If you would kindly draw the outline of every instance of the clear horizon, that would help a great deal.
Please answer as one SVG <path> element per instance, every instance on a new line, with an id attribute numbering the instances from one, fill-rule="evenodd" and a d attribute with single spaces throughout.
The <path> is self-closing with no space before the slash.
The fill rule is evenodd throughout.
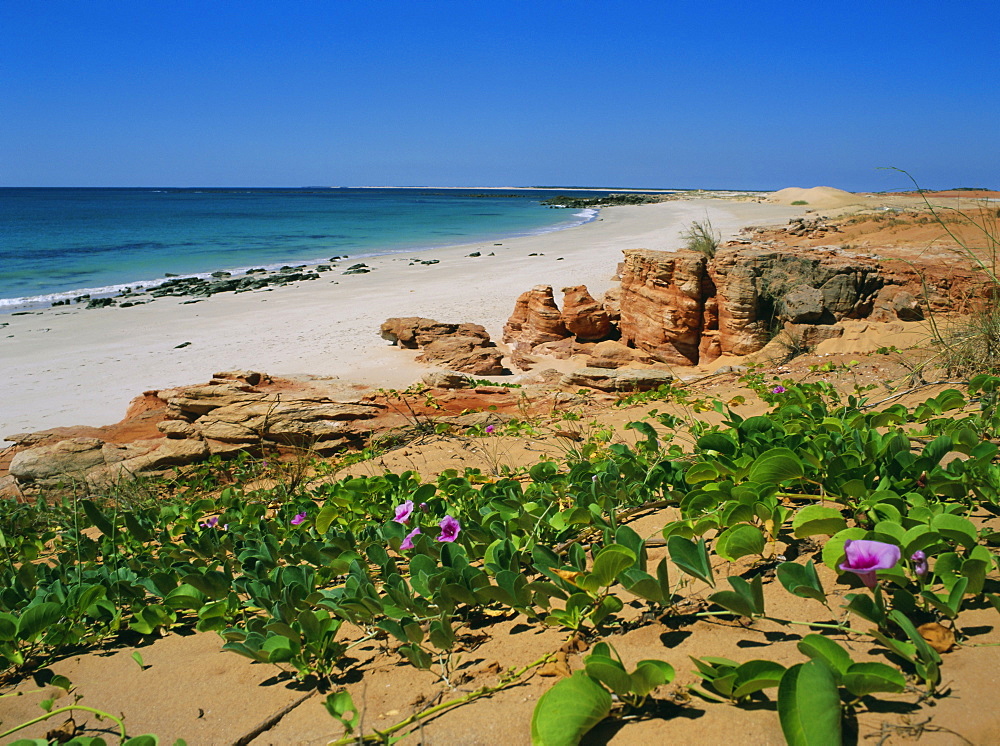
<path id="1" fill-rule="evenodd" d="M 953 7 L 925 0 L 840 7 L 770 2 L 752 4 L 632 2 L 482 3 L 433 0 L 417 5 L 394 0 L 368 6 L 307 0 L 293 5 L 255 0 L 231 5 L 179 2 L 126 5 L 105 0 L 82 4 L 56 0 L 43 5 L 15 2 L 0 5 L 0 62 L 6 78 L 0 121 L 0 187 L 141 187 L 405 185 L 482 189 L 529 185 L 599 185 L 595 189 L 713 189 L 762 191 L 824 185 L 852 191 L 904 191 L 914 186 L 896 168 L 908 170 L 923 188 L 1000 187 L 1000 144 L 994 134 L 1000 117 L 1000 91 L 982 76 L 994 67 L 1000 4 L 976 0 Z"/>

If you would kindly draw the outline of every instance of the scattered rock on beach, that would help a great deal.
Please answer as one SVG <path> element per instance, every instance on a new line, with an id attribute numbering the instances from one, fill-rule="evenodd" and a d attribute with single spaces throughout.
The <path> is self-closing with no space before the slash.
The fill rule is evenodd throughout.
<path id="1" fill-rule="evenodd" d="M 105 442 L 96 438 L 72 438 L 50 445 L 41 445 L 18 452 L 13 458 L 9 468 L 10 474 L 20 482 L 29 482 L 45 484 L 53 480 L 64 480 L 75 476 L 80 477 L 93 469 L 106 463 L 103 450 Z"/>
<path id="2" fill-rule="evenodd" d="M 217 373 L 208 384 L 147 392 L 133 401 L 124 421 L 108 428 L 57 428 L 49 431 L 5 436 L 17 445 L 8 471 L 20 486 L 51 485 L 74 480 L 103 483 L 137 475 L 158 474 L 177 466 L 199 462 L 214 454 L 230 456 L 242 451 L 256 452 L 263 447 L 287 446 L 308 447 L 321 455 L 362 443 L 369 428 L 362 424 L 382 414 L 385 408 L 375 403 L 360 401 L 337 401 L 309 387 L 286 380 L 276 380 L 252 370 Z M 91 433 L 98 437 L 81 437 L 80 431 Z"/>
<path id="3" fill-rule="evenodd" d="M 380 328 L 381 337 L 403 348 L 421 349 L 421 354 L 417 356 L 416 361 L 440 366 L 455 371 L 477 375 L 500 375 L 505 373 L 502 362 L 503 354 L 498 350 L 482 325 L 446 323 L 419 317 L 394 317 L 386 320 Z"/>
<path id="4" fill-rule="evenodd" d="M 449 389 L 465 388 L 473 386 L 472 379 L 467 375 L 454 371 L 442 370 L 428 373 L 422 377 L 421 382 L 425 385 L 432 388 Z"/>
<path id="5" fill-rule="evenodd" d="M 593 388 L 610 392 L 628 392 L 652 390 L 671 383 L 676 378 L 670 371 L 655 369 L 630 369 L 612 370 L 601 368 L 582 368 L 563 375 L 560 383 L 564 388 L 583 387 Z"/>

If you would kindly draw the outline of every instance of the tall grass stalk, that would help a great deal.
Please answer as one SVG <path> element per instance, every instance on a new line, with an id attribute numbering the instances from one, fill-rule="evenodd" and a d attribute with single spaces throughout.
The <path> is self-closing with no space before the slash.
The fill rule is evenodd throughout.
<path id="1" fill-rule="evenodd" d="M 1000 374 L 1000 277 L 998 273 L 998 260 L 1000 256 L 1000 207 L 982 201 L 975 212 L 953 207 L 933 205 L 912 175 L 901 169 L 892 169 L 904 174 L 915 186 L 931 216 L 958 248 L 951 249 L 962 261 L 968 263 L 982 278 L 982 283 L 973 294 L 975 302 L 969 315 L 943 328 L 930 313 L 929 318 L 934 341 L 942 349 L 940 361 L 949 374 L 967 376 L 983 373 Z M 970 228 L 974 238 L 970 240 L 960 235 L 959 227 Z M 928 291 L 925 283 L 924 294 L 928 300 Z"/>

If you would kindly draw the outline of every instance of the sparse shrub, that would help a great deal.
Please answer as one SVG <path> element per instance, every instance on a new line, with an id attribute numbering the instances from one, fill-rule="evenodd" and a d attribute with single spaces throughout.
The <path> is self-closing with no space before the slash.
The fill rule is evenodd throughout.
<path id="1" fill-rule="evenodd" d="M 984 202 L 975 211 L 932 205 L 922 190 L 918 188 L 931 217 L 957 246 L 953 251 L 982 276 L 981 288 L 973 295 L 977 300 L 970 315 L 946 326 L 939 324 L 933 315 L 929 316 L 935 341 L 942 349 L 941 363 L 952 375 L 971 376 L 981 373 L 1000 373 L 1000 277 L 998 273 L 998 260 L 1000 256 L 1000 215 Z M 962 228 L 972 228 L 974 239 L 966 239 L 960 234 Z M 900 171 L 916 183 L 907 171 Z"/>
<path id="2" fill-rule="evenodd" d="M 791 203 L 791 205 L 796 206 L 801 206 L 810 204 L 806 201 L 802 200 L 796 200 Z"/>
<path id="3" fill-rule="evenodd" d="M 706 216 L 705 221 L 693 221 L 690 227 L 680 235 L 685 242 L 685 248 L 701 253 L 710 259 L 716 255 L 722 235 L 713 229 L 710 219 Z"/>

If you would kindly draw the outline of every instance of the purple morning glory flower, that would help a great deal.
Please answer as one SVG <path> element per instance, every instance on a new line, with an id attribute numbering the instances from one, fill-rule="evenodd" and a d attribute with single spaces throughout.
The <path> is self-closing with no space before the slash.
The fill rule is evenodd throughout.
<path id="1" fill-rule="evenodd" d="M 450 515 L 446 515 L 441 521 L 439 525 L 441 529 L 441 533 L 436 540 L 440 542 L 452 542 L 456 540 L 461 528 L 459 521 Z"/>
<path id="2" fill-rule="evenodd" d="M 911 560 L 914 564 L 914 571 L 916 575 L 921 576 L 926 575 L 929 569 L 926 554 L 920 550 L 916 550 L 911 556 Z"/>
<path id="3" fill-rule="evenodd" d="M 420 528 L 416 528 L 406 536 L 401 544 L 400 548 L 403 550 L 409 550 L 414 548 L 414 544 L 413 541 L 414 537 L 422 533 Z"/>
<path id="4" fill-rule="evenodd" d="M 897 545 L 872 540 L 847 540 L 844 545 L 844 549 L 847 561 L 838 566 L 840 570 L 854 572 L 868 588 L 874 588 L 876 584 L 876 571 L 890 569 L 897 564 L 901 556 L 901 550 Z"/>
<path id="5" fill-rule="evenodd" d="M 782 394 L 786 392 L 786 388 L 781 385 L 776 385 L 771 389 L 771 393 L 776 394 Z"/>
<path id="6" fill-rule="evenodd" d="M 303 523 L 307 518 L 307 512 L 304 511 L 297 514 L 292 518 L 290 522 L 292 526 L 297 526 Z"/>
<path id="7" fill-rule="evenodd" d="M 424 502 L 423 502 L 419 504 L 419 507 L 422 512 L 427 513 L 429 509 L 429 507 L 428 503 Z"/>
<path id="8" fill-rule="evenodd" d="M 203 528 L 214 528 L 218 525 L 219 517 L 217 516 L 212 516 L 205 521 L 199 524 Z"/>
<path id="9" fill-rule="evenodd" d="M 495 426 L 493 425 L 487 425 L 485 429 L 485 433 L 488 434 L 492 434 L 495 430 Z"/>
<path id="10" fill-rule="evenodd" d="M 391 520 L 403 524 L 407 524 L 414 509 L 414 504 L 412 500 L 407 500 L 395 508 L 395 517 Z"/>

